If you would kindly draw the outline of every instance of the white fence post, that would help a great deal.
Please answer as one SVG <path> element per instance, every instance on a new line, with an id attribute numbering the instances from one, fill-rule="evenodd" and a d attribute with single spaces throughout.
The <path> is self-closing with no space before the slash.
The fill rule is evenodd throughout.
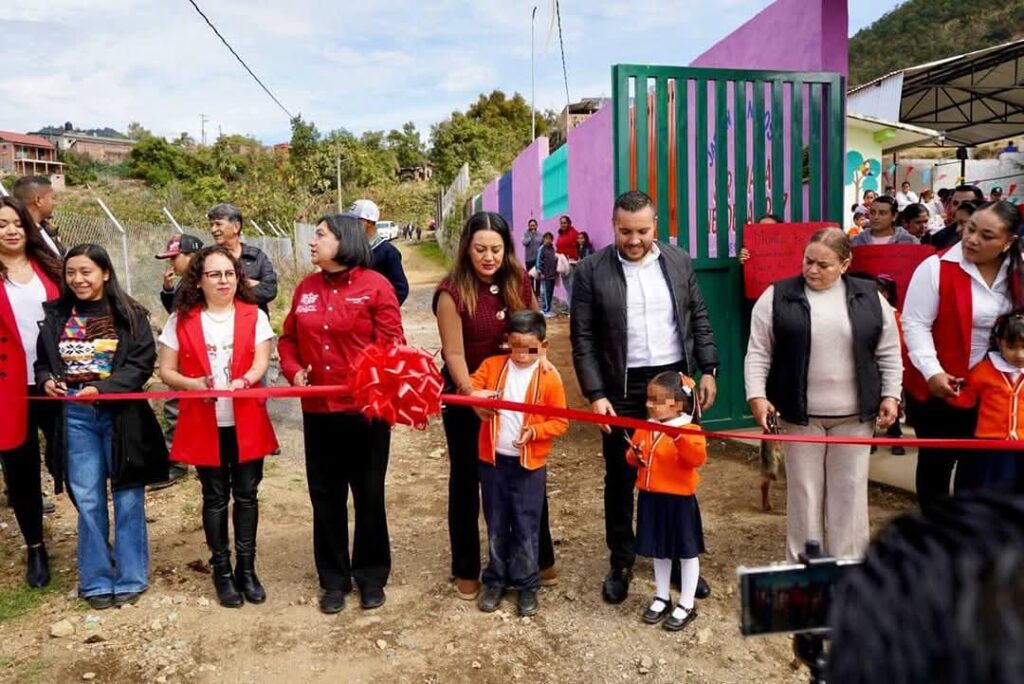
<path id="1" fill-rule="evenodd" d="M 122 239 L 123 261 L 125 280 L 125 288 L 128 294 L 132 295 L 132 289 L 130 265 L 128 253 L 128 240 L 125 230 L 100 197 L 96 197 L 96 200 L 106 215 L 114 224 L 116 228 L 120 231 Z"/>
<path id="2" fill-rule="evenodd" d="M 9 194 L 2 182 L 0 182 L 0 196 L 6 196 Z"/>
<path id="3" fill-rule="evenodd" d="M 254 220 L 250 219 L 249 224 L 253 226 L 262 237 L 266 237 L 266 234 L 261 228 Z"/>
<path id="4" fill-rule="evenodd" d="M 165 214 L 169 219 L 176 229 L 178 230 L 179 234 L 183 234 L 183 229 L 175 219 L 165 205 L 162 209 Z"/>

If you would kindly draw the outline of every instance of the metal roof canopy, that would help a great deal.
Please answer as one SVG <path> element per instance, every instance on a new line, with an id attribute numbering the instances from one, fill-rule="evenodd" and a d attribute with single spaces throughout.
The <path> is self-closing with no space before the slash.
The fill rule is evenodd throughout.
<path id="1" fill-rule="evenodd" d="M 848 95 L 848 111 L 882 119 L 898 120 L 903 123 L 927 127 L 940 131 L 944 136 L 935 143 L 939 146 L 971 146 L 1024 134 L 1024 39 L 894 72 L 853 89 Z"/>
<path id="2" fill-rule="evenodd" d="M 873 133 L 881 146 L 883 154 L 892 154 L 906 149 L 926 146 L 930 143 L 936 141 L 941 135 L 938 131 L 902 123 L 896 123 L 882 120 L 860 114 L 847 113 L 847 128 L 859 128 Z"/>

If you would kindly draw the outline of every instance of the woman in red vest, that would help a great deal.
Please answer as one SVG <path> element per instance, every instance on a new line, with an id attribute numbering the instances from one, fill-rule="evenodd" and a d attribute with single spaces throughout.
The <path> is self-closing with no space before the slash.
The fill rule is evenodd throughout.
<path id="1" fill-rule="evenodd" d="M 258 487 L 263 475 L 263 458 L 279 447 L 263 399 L 218 399 L 214 401 L 182 399 L 170 459 L 195 466 L 202 486 L 204 531 L 212 556 L 213 582 L 222 607 L 240 607 L 245 600 L 261 604 L 267 596 L 255 572 L 255 546 L 258 518 Z M 161 379 L 174 390 L 247 389 L 260 383 L 268 367 L 274 334 L 266 314 L 257 307 L 240 263 L 225 247 L 209 246 L 197 252 L 181 282 L 174 312 L 160 334 L 159 370 Z M 228 537 L 228 502 L 232 496 L 236 567 L 232 573 Z"/>
<path id="2" fill-rule="evenodd" d="M 322 613 L 340 613 L 355 579 L 363 610 L 383 606 L 391 561 L 384 492 L 390 445 L 389 424 L 363 416 L 350 393 L 340 393 L 327 397 L 303 398 L 302 405 L 307 477 L 313 509 L 314 558 L 323 594 L 319 605 Z M 364 349 L 375 343 L 404 343 L 399 302 L 389 281 L 371 268 L 372 255 L 365 231 L 356 216 L 344 214 L 322 217 L 310 242 L 312 263 L 321 270 L 302 279 L 295 291 L 291 309 L 285 321 L 279 344 L 282 374 L 294 385 L 349 385 L 352 368 Z M 355 532 L 351 556 L 349 550 L 347 502 L 351 488 L 355 514 Z"/>
<path id="3" fill-rule="evenodd" d="M 916 269 L 908 289 L 901 319 L 910 363 L 906 364 L 904 384 L 907 402 L 907 416 L 919 437 L 948 439 L 971 438 L 975 432 L 977 413 L 970 399 L 959 391 L 970 369 L 983 360 L 989 348 L 992 327 L 999 316 L 1024 305 L 1024 269 L 1018 235 L 1019 218 L 1015 205 L 1000 201 L 983 204 L 971 217 L 964 229 L 962 240 L 943 253 L 928 258 Z M 930 511 L 935 503 L 948 495 L 952 471 L 957 464 L 957 482 L 971 470 L 971 454 L 961 456 L 956 450 L 919 449 L 916 479 L 917 495 L 923 510 Z"/>
<path id="4" fill-rule="evenodd" d="M 40 471 L 38 430 L 47 422 L 46 405 L 38 401 L 29 404 L 28 396 L 40 394 L 35 383 L 33 367 L 37 354 L 38 322 L 44 318 L 42 303 L 58 297 L 63 266 L 42 240 L 39 230 L 26 210 L 17 200 L 3 195 L 0 200 L 0 288 L 0 417 L 0 460 L 3 466 L 9 499 L 27 547 L 26 582 L 33 588 L 48 585 L 50 577 L 47 554 L 43 538 L 43 509 Z"/>

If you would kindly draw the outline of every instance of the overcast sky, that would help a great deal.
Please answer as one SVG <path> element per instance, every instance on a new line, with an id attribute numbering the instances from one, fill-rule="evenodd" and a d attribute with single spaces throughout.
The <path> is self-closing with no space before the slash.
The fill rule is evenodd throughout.
<path id="1" fill-rule="evenodd" d="M 530 9 L 537 3 L 537 106 L 560 110 L 566 98 L 556 32 L 548 49 L 551 0 L 196 0 L 220 31 L 292 114 L 300 113 L 323 130 L 344 127 L 354 131 L 395 128 L 412 119 L 426 136 L 430 125 L 494 88 L 530 94 Z M 211 142 L 218 132 L 252 134 L 269 144 L 289 139 L 288 118 L 239 65 L 186 0 L 46 0 L 42 2 L 9 2 L 0 15 L 0 35 L 4 35 L 0 77 L 0 129 L 26 131 L 70 120 L 78 129 L 108 126 L 123 130 L 135 119 L 158 134 L 174 136 L 183 131 L 200 138 L 200 113 L 207 115 L 207 136 Z M 561 0 L 561 10 L 570 97 L 610 95 L 610 65 L 617 63 L 686 64 L 766 6 L 771 0 Z M 856 0 L 850 3 L 850 35 L 897 5 L 896 0 Z"/>

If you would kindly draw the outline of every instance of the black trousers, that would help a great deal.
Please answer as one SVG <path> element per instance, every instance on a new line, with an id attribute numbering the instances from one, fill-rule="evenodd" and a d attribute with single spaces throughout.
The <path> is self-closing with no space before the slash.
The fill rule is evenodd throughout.
<path id="1" fill-rule="evenodd" d="M 450 465 L 448 512 L 448 523 L 452 557 L 451 572 L 454 577 L 461 579 L 479 579 L 481 570 L 481 552 L 479 526 L 480 506 L 480 492 L 478 442 L 481 422 L 471 408 L 458 406 L 444 407 L 442 415 L 449 453 Z M 540 519 L 538 565 L 542 571 L 555 565 L 553 544 L 550 529 L 546 489 Z"/>
<path id="2" fill-rule="evenodd" d="M 9 500 L 25 542 L 28 547 L 43 543 L 43 506 L 40 453 L 39 430 L 48 426 L 53 415 L 47 411 L 51 408 L 43 402 L 31 401 L 29 405 L 28 427 L 25 441 L 14 449 L 0 452 L 0 460 L 2 464 Z M 33 386 L 28 391 L 34 395 L 38 394 Z"/>
<path id="3" fill-rule="evenodd" d="M 217 467 L 196 467 L 201 486 L 203 501 L 202 519 L 207 543 L 212 555 L 211 564 L 228 562 L 230 558 L 228 536 L 228 506 L 230 498 L 234 500 L 232 515 L 236 557 L 255 555 L 255 543 L 258 524 L 258 487 L 263 477 L 263 458 L 239 463 L 237 433 L 234 427 L 218 428 L 221 466 Z"/>
<path id="4" fill-rule="evenodd" d="M 604 502 L 606 540 L 610 555 L 610 566 L 614 569 L 631 569 L 635 561 L 634 504 L 634 493 L 637 471 L 626 462 L 626 435 L 633 432 L 614 427 L 610 434 L 602 433 L 603 456 L 605 461 Z M 685 363 L 680 362 L 667 366 L 632 368 L 628 370 L 624 396 L 616 390 L 616 395 L 608 397 L 618 415 L 635 418 L 646 418 L 647 385 L 652 378 L 664 371 L 685 372 Z"/>
<path id="5" fill-rule="evenodd" d="M 940 400 L 933 398 L 921 403 L 909 394 L 906 398 L 906 408 L 908 420 L 920 438 L 956 439 L 973 437 L 977 421 L 977 410 L 955 408 Z M 916 486 L 919 504 L 923 512 L 930 513 L 935 504 L 948 497 L 952 472 L 960 459 L 970 459 L 973 453 L 945 449 L 923 448 L 918 451 Z M 957 468 L 957 483 L 962 478 L 961 468 Z"/>
<path id="6" fill-rule="evenodd" d="M 382 421 L 367 421 L 360 413 L 303 413 L 307 481 L 313 509 L 314 556 L 321 587 L 325 590 L 351 591 L 353 578 L 362 589 L 385 587 L 390 573 L 391 563 L 390 545 L 385 505 L 385 482 L 390 450 L 390 427 Z M 351 556 L 349 550 L 347 501 L 350 488 L 355 509 L 355 528 Z"/>

